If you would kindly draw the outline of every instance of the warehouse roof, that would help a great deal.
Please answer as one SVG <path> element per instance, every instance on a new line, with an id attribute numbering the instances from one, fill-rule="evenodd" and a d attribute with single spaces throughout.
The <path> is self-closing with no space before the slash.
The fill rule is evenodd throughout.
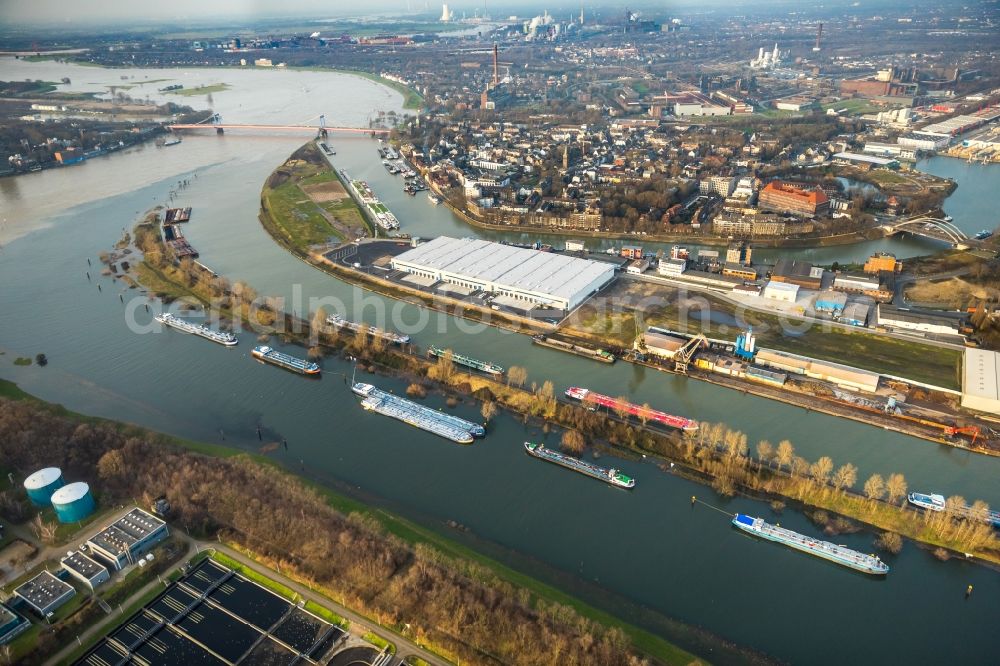
<path id="1" fill-rule="evenodd" d="M 103 571 L 107 571 L 105 567 L 95 561 L 79 551 L 74 551 L 61 560 L 62 565 L 67 568 L 72 570 L 89 581 L 98 575 Z"/>
<path id="2" fill-rule="evenodd" d="M 477 239 L 458 239 L 442 236 L 396 256 L 395 261 L 424 266 L 430 269 L 460 275 L 476 281 L 493 282 L 520 290 L 549 294 L 570 299 L 612 268 L 606 263 L 516 247 Z"/>
<path id="3" fill-rule="evenodd" d="M 90 542 L 112 553 L 124 553 L 134 545 L 165 525 L 164 521 L 136 507 L 91 538 Z"/>
<path id="4" fill-rule="evenodd" d="M 68 594 L 76 592 L 72 586 L 60 580 L 48 571 L 42 571 L 38 575 L 24 583 L 14 590 L 15 594 L 23 598 L 37 610 L 43 610 L 49 608 L 52 604 Z"/>
<path id="5" fill-rule="evenodd" d="M 1000 382 L 998 378 L 1000 374 L 1000 354 L 987 350 L 971 348 L 966 348 L 963 371 L 963 393 L 970 396 L 992 400 L 1000 400 Z"/>
<path id="6" fill-rule="evenodd" d="M 949 327 L 957 330 L 965 316 L 960 314 L 952 315 L 943 313 L 931 312 L 896 307 L 888 304 L 879 304 L 878 309 L 878 321 L 893 321 L 930 324 Z"/>

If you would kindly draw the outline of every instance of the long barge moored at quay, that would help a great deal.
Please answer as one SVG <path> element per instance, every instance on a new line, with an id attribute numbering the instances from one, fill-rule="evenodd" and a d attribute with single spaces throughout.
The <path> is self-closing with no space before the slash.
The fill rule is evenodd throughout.
<path id="1" fill-rule="evenodd" d="M 278 351 L 268 346 L 255 346 L 251 353 L 257 359 L 286 369 L 300 374 L 311 375 L 317 375 L 321 372 L 319 365 L 313 362 L 295 357 Z"/>
<path id="2" fill-rule="evenodd" d="M 945 496 L 938 494 L 928 494 L 916 492 L 912 492 L 907 495 L 908 502 L 913 505 L 926 510 L 937 512 L 945 512 L 947 507 Z M 982 520 L 989 523 L 995 528 L 1000 529 L 1000 511 L 989 509 L 979 511 L 970 505 L 965 504 L 954 507 L 954 512 L 958 515 L 969 520 Z"/>
<path id="3" fill-rule="evenodd" d="M 236 336 L 229 332 L 216 330 L 206 326 L 190 322 L 175 316 L 170 313 L 163 313 L 153 317 L 158 322 L 184 332 L 200 336 L 225 346 L 234 346 L 239 343 Z"/>
<path id="4" fill-rule="evenodd" d="M 886 575 L 890 568 L 875 555 L 867 555 L 846 547 L 817 539 L 765 522 L 762 518 L 737 513 L 732 520 L 732 524 L 744 532 L 769 540 L 867 574 L 876 575 Z"/>
<path id="5" fill-rule="evenodd" d="M 384 330 L 367 324 L 350 321 L 339 315 L 331 315 L 326 318 L 326 323 L 330 325 L 349 330 L 356 334 L 364 333 L 371 336 L 384 339 L 392 343 L 401 345 L 409 343 L 410 339 L 408 335 L 395 333 L 395 332 Z"/>
<path id="6" fill-rule="evenodd" d="M 574 457 L 568 456 L 543 445 L 530 442 L 524 442 L 524 447 L 527 454 L 533 457 L 550 462 L 618 487 L 632 489 L 636 481 L 631 477 L 613 468 L 604 468 Z"/>
<path id="7" fill-rule="evenodd" d="M 485 436 L 485 427 L 438 411 L 384 391 L 370 384 L 358 382 L 352 386 L 352 391 L 363 398 L 361 405 L 364 409 L 386 415 L 460 444 L 471 444 L 475 437 Z"/>
<path id="8" fill-rule="evenodd" d="M 565 395 L 569 398 L 580 401 L 585 406 L 596 408 L 600 406 L 613 410 L 623 412 L 635 417 L 685 431 L 690 432 L 696 431 L 699 427 L 698 422 L 692 419 L 673 415 L 598 393 L 585 388 L 571 387 L 565 391 Z"/>
<path id="9" fill-rule="evenodd" d="M 484 372 L 497 377 L 502 376 L 506 370 L 503 367 L 491 362 L 483 361 L 469 357 L 464 355 L 451 352 L 451 358 L 454 363 L 460 365 Z M 444 357 L 450 350 L 443 349 L 432 345 L 427 352 L 432 356 L 437 357 Z"/>
<path id="10" fill-rule="evenodd" d="M 616 359 L 612 353 L 602 349 L 594 349 L 556 339 L 543 334 L 539 334 L 532 337 L 533 343 L 553 349 L 570 353 L 604 363 L 613 364 Z"/>

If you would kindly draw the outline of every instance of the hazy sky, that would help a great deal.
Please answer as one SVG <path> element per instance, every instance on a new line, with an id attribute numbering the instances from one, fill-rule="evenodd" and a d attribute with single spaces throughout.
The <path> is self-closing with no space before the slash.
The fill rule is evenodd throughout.
<path id="1" fill-rule="evenodd" d="M 233 17 L 311 15 L 318 17 L 357 15 L 362 11 L 406 13 L 408 6 L 414 11 L 423 10 L 425 3 L 429 11 L 440 12 L 441 0 L 366 0 L 362 4 L 343 0 L 57 0 L 0 0 L 0 21 L 13 22 L 85 21 L 104 22 L 141 19 L 180 19 L 222 16 Z M 486 0 L 491 13 L 510 13 L 507 7 L 524 6 L 525 1 L 507 2 L 500 0 Z M 482 0 L 450 0 L 449 7 L 470 12 L 483 6 Z"/>

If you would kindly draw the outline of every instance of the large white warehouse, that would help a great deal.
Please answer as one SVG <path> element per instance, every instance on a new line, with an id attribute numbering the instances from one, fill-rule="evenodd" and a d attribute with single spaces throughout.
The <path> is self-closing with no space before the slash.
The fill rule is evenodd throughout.
<path id="1" fill-rule="evenodd" d="M 442 236 L 407 251 L 392 260 L 392 268 L 432 280 L 455 284 L 468 289 L 477 289 L 496 294 L 527 306 L 543 306 L 565 310 L 573 309 L 594 293 L 613 280 L 615 268 L 612 264 L 517 247 L 476 239 L 458 239 Z"/>

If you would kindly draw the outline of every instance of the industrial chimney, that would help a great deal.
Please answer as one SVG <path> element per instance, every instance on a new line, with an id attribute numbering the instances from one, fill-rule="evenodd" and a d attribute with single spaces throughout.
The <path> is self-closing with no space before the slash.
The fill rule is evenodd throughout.
<path id="1" fill-rule="evenodd" d="M 498 65 L 498 47 L 497 43 L 494 43 L 493 48 L 493 84 L 495 88 L 499 84 Z"/>
<path id="2" fill-rule="evenodd" d="M 821 50 L 821 41 L 823 30 L 823 24 L 821 21 L 818 25 L 818 27 L 815 46 L 812 51 L 817 52 Z"/>

